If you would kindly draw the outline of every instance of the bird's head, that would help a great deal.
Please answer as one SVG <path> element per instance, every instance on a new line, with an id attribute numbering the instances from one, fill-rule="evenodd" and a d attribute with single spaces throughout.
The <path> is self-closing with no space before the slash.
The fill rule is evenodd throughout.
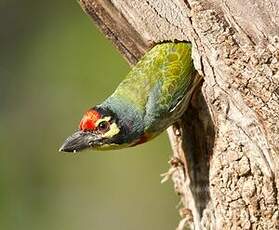
<path id="1" fill-rule="evenodd" d="M 118 118 L 117 114 L 107 108 L 98 107 L 94 107 L 86 112 L 82 118 L 79 125 L 79 130 L 74 133 L 66 139 L 64 143 L 61 147 L 59 151 L 70 152 L 78 152 L 82 150 L 90 148 L 98 150 L 118 149 L 132 145 L 133 140 L 129 140 L 127 137 L 130 133 L 130 126 L 121 120 L 121 118 Z"/>

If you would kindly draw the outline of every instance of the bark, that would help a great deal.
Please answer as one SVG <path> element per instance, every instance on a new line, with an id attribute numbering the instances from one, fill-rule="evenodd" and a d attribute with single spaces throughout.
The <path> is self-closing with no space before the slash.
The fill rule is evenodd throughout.
<path id="1" fill-rule="evenodd" d="M 168 130 L 174 156 L 170 162 L 171 167 L 167 175 L 172 178 L 176 191 L 180 195 L 183 206 L 180 211 L 182 219 L 177 228 L 181 229 L 186 225 L 196 229 L 279 229 L 278 209 L 279 189 L 279 43 L 279 2 L 275 0 L 184 0 L 80 0 L 81 5 L 108 38 L 110 38 L 130 64 L 134 64 L 154 43 L 165 41 L 190 41 L 193 45 L 193 58 L 195 67 L 204 80 L 202 85 L 193 96 L 190 107 L 180 121 Z"/>

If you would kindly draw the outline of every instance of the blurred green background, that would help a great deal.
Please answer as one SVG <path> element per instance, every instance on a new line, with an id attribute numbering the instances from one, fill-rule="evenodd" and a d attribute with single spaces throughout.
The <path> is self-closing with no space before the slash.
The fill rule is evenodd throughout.
<path id="1" fill-rule="evenodd" d="M 1 146 L 0 163 L 0 229 L 11 230 L 65 230 L 105 230 L 109 229 L 134 230 L 174 229 L 178 221 L 176 206 L 178 202 L 171 183 L 161 185 L 159 174 L 167 171 L 169 158 L 171 151 L 165 133 L 151 142 L 134 148 L 108 152 L 83 152 L 77 155 L 61 153 L 57 151 L 64 139 L 76 129 L 83 112 L 88 108 L 100 102 L 111 93 L 128 71 L 129 67 L 111 43 L 98 31 L 89 18 L 83 12 L 76 1 L 0 0 L 0 142 Z"/>

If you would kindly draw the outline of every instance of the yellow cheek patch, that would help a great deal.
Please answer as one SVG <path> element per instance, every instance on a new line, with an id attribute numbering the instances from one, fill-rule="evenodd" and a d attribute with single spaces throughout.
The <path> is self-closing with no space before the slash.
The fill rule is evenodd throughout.
<path id="1" fill-rule="evenodd" d="M 110 126 L 110 130 L 102 135 L 102 137 L 111 138 L 120 132 L 120 130 L 116 124 L 114 123 L 113 122 Z"/>

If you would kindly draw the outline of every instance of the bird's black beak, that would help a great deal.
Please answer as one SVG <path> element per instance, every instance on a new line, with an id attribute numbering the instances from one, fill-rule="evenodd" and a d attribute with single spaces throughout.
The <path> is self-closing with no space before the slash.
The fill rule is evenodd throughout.
<path id="1" fill-rule="evenodd" d="M 79 131 L 77 131 L 66 139 L 62 146 L 60 147 L 59 151 L 68 152 L 78 152 L 82 150 L 86 149 L 90 147 L 94 147 L 96 144 L 100 139 L 97 135 L 91 132 Z"/>

